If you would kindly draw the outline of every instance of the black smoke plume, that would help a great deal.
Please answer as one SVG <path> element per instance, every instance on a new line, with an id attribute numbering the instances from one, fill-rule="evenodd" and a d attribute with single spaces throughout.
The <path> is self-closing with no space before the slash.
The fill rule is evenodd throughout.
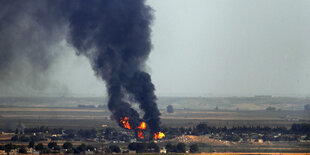
<path id="1" fill-rule="evenodd" d="M 77 50 L 77 54 L 83 54 L 89 58 L 97 75 L 106 81 L 108 93 L 110 98 L 108 106 L 117 121 L 120 117 L 129 116 L 130 120 L 134 120 L 135 125 L 139 120 L 139 115 L 130 105 L 125 99 L 128 95 L 133 97 L 135 102 L 139 103 L 141 108 L 145 113 L 143 119 L 148 125 L 152 132 L 158 132 L 160 121 L 159 117 L 160 113 L 156 104 L 156 97 L 154 93 L 155 88 L 151 81 L 150 75 L 144 71 L 145 62 L 151 50 L 151 41 L 150 39 L 151 31 L 150 27 L 153 19 L 152 13 L 152 9 L 146 5 L 144 0 L 102 0 L 98 1 L 80 1 L 76 4 L 73 12 L 69 18 L 69 41 Z"/>
<path id="2" fill-rule="evenodd" d="M 58 42 L 61 38 L 66 37 L 67 42 L 76 49 L 77 55 L 83 55 L 89 58 L 91 65 L 97 76 L 106 82 L 109 98 L 108 107 L 113 114 L 113 118 L 119 122 L 121 117 L 130 117 L 130 123 L 135 127 L 143 120 L 147 123 L 151 133 L 158 132 L 160 121 L 159 117 L 160 113 L 156 104 L 156 97 L 154 93 L 155 88 L 151 81 L 151 76 L 145 71 L 145 62 L 148 57 L 152 47 L 151 40 L 151 26 L 153 18 L 153 11 L 149 6 L 145 4 L 145 0 L 74 0 L 70 1 L 50 0 L 44 0 L 10 1 L 0 0 L 0 33 L 5 33 L 7 24 L 13 19 L 18 21 L 12 23 L 14 29 L 14 24 L 19 22 L 20 18 L 14 17 L 22 14 L 28 9 L 30 13 L 25 14 L 28 17 L 33 18 L 34 22 L 29 24 L 30 28 L 25 32 L 20 33 L 17 31 L 21 37 L 19 41 L 21 42 L 37 33 L 36 27 L 39 27 L 42 35 L 37 40 L 31 41 L 20 49 L 8 53 L 6 49 L 14 48 L 14 42 L 10 41 L 3 41 L 7 37 L 1 37 L 0 50 L 0 70 L 4 66 L 14 62 L 15 55 L 29 56 L 29 59 L 34 59 L 32 65 L 36 66 L 41 62 L 40 66 L 47 68 L 49 65 L 51 52 L 47 49 L 54 42 Z M 143 118 L 140 118 L 138 112 L 132 108 L 130 102 L 134 102 L 139 103 L 140 107 L 144 112 Z M 58 29 L 66 29 L 67 33 L 56 33 Z M 28 46 L 38 47 L 38 49 L 26 50 Z M 5 36 L 11 36 L 14 34 L 13 30 Z M 37 41 L 40 46 L 35 46 Z"/>

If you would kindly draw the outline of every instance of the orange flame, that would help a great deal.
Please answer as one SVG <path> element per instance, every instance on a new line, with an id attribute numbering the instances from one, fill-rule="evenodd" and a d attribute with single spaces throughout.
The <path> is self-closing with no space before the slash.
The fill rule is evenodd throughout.
<path id="1" fill-rule="evenodd" d="M 144 139 L 144 135 L 142 130 L 137 130 L 137 135 L 140 139 Z"/>
<path id="2" fill-rule="evenodd" d="M 161 132 L 156 132 L 158 133 L 154 133 L 154 139 L 161 139 L 166 136 L 165 135 L 165 134 Z"/>
<path id="3" fill-rule="evenodd" d="M 141 125 L 135 128 L 137 129 L 146 130 L 146 123 L 145 122 L 141 122 L 140 124 Z"/>
<path id="4" fill-rule="evenodd" d="M 137 135 L 140 139 L 144 139 L 144 134 L 142 130 L 146 130 L 146 123 L 145 122 L 141 122 L 140 124 L 141 125 L 135 128 L 136 130 L 137 128 Z"/>
<path id="5" fill-rule="evenodd" d="M 132 128 L 129 122 L 129 117 L 122 117 L 120 118 L 121 120 L 120 121 L 123 125 L 123 127 L 130 130 L 131 128 L 132 130 Z"/>

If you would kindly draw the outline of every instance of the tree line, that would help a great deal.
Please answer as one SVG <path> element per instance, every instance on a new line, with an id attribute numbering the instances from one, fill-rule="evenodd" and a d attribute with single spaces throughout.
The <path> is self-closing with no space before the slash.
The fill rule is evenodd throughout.
<path id="1" fill-rule="evenodd" d="M 66 142 L 61 146 L 56 143 L 58 142 L 53 141 L 48 143 L 47 147 L 45 146 L 41 143 L 35 144 L 35 142 L 31 141 L 28 145 L 27 147 L 30 148 L 34 149 L 39 152 L 43 154 L 55 153 L 59 153 L 62 148 L 65 153 L 83 154 L 87 151 L 93 151 L 98 153 L 98 149 L 93 146 L 82 143 L 81 145 L 74 147 L 72 143 L 68 142 Z M 103 149 L 104 153 L 125 153 L 129 153 L 129 150 L 134 151 L 137 153 L 158 153 L 160 152 L 160 148 L 158 144 L 154 142 L 147 143 L 143 143 L 143 142 L 138 143 L 134 142 L 136 143 L 130 143 L 127 147 L 128 150 L 125 150 L 122 152 L 121 148 L 117 145 L 111 145 Z M 168 143 L 165 147 L 167 153 L 186 153 L 187 149 L 187 148 L 186 144 L 182 143 L 172 144 L 173 143 Z M 18 146 L 11 143 L 4 145 L 0 145 L 0 150 L 5 150 L 7 153 L 14 149 L 18 149 L 18 153 L 26 154 L 27 150 L 25 146 Z M 189 148 L 189 152 L 194 153 L 200 152 L 199 151 L 199 146 L 196 144 L 192 144 Z"/>

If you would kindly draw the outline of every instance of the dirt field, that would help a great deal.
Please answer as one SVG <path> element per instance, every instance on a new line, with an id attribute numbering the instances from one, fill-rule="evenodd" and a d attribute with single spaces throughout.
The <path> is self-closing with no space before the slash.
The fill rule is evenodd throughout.
<path id="1" fill-rule="evenodd" d="M 297 98 L 275 97 L 265 98 L 247 97 L 243 98 L 233 97 L 228 98 L 160 98 L 158 104 L 162 114 L 161 116 L 162 126 L 173 127 L 193 127 L 200 123 L 206 123 L 210 126 L 222 127 L 225 126 L 229 127 L 238 126 L 267 126 L 272 127 L 279 126 L 288 128 L 295 123 L 310 123 L 310 113 L 303 110 L 304 105 L 310 103 L 310 98 Z M 118 129 L 120 129 L 115 121 L 110 119 L 111 114 L 107 109 L 89 108 L 78 108 L 78 105 L 93 105 L 97 106 L 106 103 L 107 100 L 103 98 L 37 98 L 33 99 L 27 98 L 0 98 L 0 129 L 10 128 L 14 130 L 18 123 L 22 123 L 27 127 L 32 127 L 47 126 L 51 128 L 74 128 L 78 129 L 87 128 L 94 128 L 101 129 L 103 124 Z M 310 152 L 310 144 L 299 143 L 295 142 L 254 144 L 236 144 L 228 142 L 211 139 L 201 136 L 182 136 L 171 140 L 167 140 L 166 143 L 171 142 L 183 142 L 189 145 L 192 143 L 198 143 L 202 152 L 235 152 L 233 153 L 204 153 L 207 154 L 217 155 L 226 154 L 239 155 L 249 154 L 253 155 L 264 154 L 291 155 L 296 153 L 277 153 L 280 152 Z M 173 105 L 175 109 L 174 113 L 170 114 L 166 112 L 166 108 L 169 104 Z M 277 111 L 269 111 L 263 110 L 269 106 L 277 107 Z M 10 136 L 2 136 L 0 140 L 7 140 Z M 212 110 L 218 105 L 219 110 Z M 303 155 L 307 153 L 299 153 L 297 154 Z M 239 152 L 250 152 L 248 153 L 237 153 Z M 268 152 L 266 153 L 256 153 L 258 152 Z M 80 144 L 77 141 L 76 145 Z"/>
<path id="2" fill-rule="evenodd" d="M 190 127 L 202 122 L 207 123 L 212 126 L 228 126 L 226 127 L 237 126 L 279 126 L 290 127 L 294 123 L 310 122 L 310 113 L 303 111 L 267 111 L 263 110 L 257 111 L 227 111 L 221 110 L 217 111 L 211 110 L 176 110 L 170 115 L 163 110 L 161 112 L 162 124 L 165 126 L 175 127 L 186 126 Z M 0 107 L 0 128 L 4 128 L 21 122 L 22 123 L 29 127 L 38 126 L 46 126 L 55 127 L 59 126 L 68 127 L 76 127 L 85 128 L 90 127 L 95 128 L 99 127 L 103 124 L 116 125 L 113 120 L 110 120 L 110 113 L 108 110 L 92 108 L 90 109 L 62 107 L 37 107 L 33 108 L 29 107 Z M 85 124 L 80 124 L 80 121 L 85 122 Z"/>

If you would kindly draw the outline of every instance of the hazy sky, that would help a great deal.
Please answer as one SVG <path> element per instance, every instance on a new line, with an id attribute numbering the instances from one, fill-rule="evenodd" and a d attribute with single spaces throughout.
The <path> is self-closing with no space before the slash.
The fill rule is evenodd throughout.
<path id="1" fill-rule="evenodd" d="M 289 95 L 300 94 L 310 94 L 310 1 L 286 0 L 239 0 L 235 1 L 223 0 L 210 1 L 204 0 L 169 0 L 161 1 L 149 1 L 155 10 L 156 19 L 153 30 L 153 37 L 154 49 L 149 60 L 154 82 L 157 86 L 158 94 L 193 95 L 207 95 L 210 93 L 216 95 L 240 95 L 263 94 Z"/>
<path id="2" fill-rule="evenodd" d="M 156 95 L 161 96 L 229 96 L 234 95 L 241 96 L 271 94 L 269 95 L 310 95 L 310 1 L 304 0 L 226 0 L 149 0 L 148 3 L 153 7 L 155 16 L 152 35 L 153 49 L 148 61 L 149 72 L 156 87 Z M 52 80 L 51 85 L 41 90 L 41 95 L 65 95 L 102 96 L 106 94 L 104 82 L 96 78 L 86 58 L 76 56 L 72 48 L 63 43 L 59 48 L 65 51 L 51 68 L 49 74 Z M 8 92 L 13 92 L 22 95 L 30 95 L 26 84 L 25 88 L 13 87 L 8 88 Z"/>

